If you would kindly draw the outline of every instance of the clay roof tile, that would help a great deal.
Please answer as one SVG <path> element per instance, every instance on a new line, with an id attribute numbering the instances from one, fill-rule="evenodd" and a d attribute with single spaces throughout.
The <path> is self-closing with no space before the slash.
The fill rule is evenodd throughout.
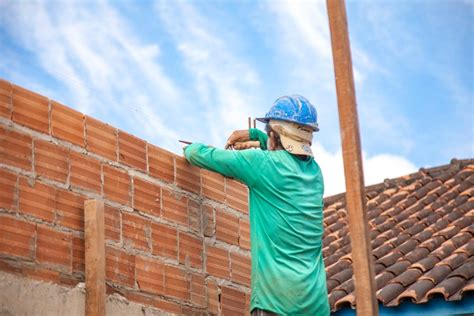
<path id="1" fill-rule="evenodd" d="M 424 303 L 434 296 L 439 295 L 449 300 L 460 300 L 465 292 L 474 291 L 473 275 L 474 229 L 474 160 L 454 160 L 448 165 L 426 169 L 421 168 L 418 172 L 395 179 L 387 179 L 383 183 L 371 186 L 366 189 L 367 203 L 367 217 L 369 221 L 371 244 L 373 251 L 378 300 L 388 306 L 395 306 L 406 300 L 411 300 L 416 303 Z M 355 303 L 351 248 L 349 236 L 345 194 L 325 198 L 323 249 L 330 303 L 332 311 L 348 306 L 354 307 Z"/>
<path id="2" fill-rule="evenodd" d="M 416 268 L 424 272 L 428 271 L 434 267 L 436 263 L 437 263 L 440 261 L 437 257 L 430 255 L 428 257 L 424 258 L 417 262 L 412 264 L 410 267 L 411 268 Z"/>
<path id="3" fill-rule="evenodd" d="M 434 285 L 431 281 L 427 280 L 419 280 L 414 283 L 405 291 L 401 293 L 397 299 L 403 298 L 406 297 L 411 298 L 413 302 L 417 302 L 419 303 L 425 296 L 428 291 L 434 287 Z"/>
<path id="4" fill-rule="evenodd" d="M 384 256 L 391 251 L 395 247 L 390 243 L 386 243 L 377 248 L 378 249 L 373 250 L 373 254 L 376 259 L 380 258 Z"/>
<path id="5" fill-rule="evenodd" d="M 452 272 L 448 277 L 461 277 L 468 281 L 474 277 L 474 258 L 472 258 L 472 259 L 462 265 Z"/>
<path id="6" fill-rule="evenodd" d="M 406 241 L 398 247 L 398 250 L 405 255 L 415 249 L 418 245 L 418 241 L 415 239 L 410 239 Z"/>
<path id="7" fill-rule="evenodd" d="M 466 292 L 467 293 L 473 293 L 474 291 L 474 279 L 471 279 L 468 283 L 463 286 L 459 291 L 452 295 L 448 298 L 448 301 L 458 301 L 462 299 Z"/>
<path id="8" fill-rule="evenodd" d="M 461 265 L 467 260 L 468 256 L 464 253 L 455 253 L 439 262 L 438 266 L 439 265 L 444 265 L 449 266 L 450 270 L 454 270 L 455 269 Z"/>
<path id="9" fill-rule="evenodd" d="M 344 291 L 339 289 L 334 289 L 336 290 L 333 290 L 329 293 L 328 298 L 330 306 L 333 306 L 332 310 L 335 311 L 335 309 L 334 307 L 336 302 L 340 299 L 344 297 L 348 294 Z"/>
<path id="10" fill-rule="evenodd" d="M 449 297 L 449 296 L 453 295 L 462 288 L 465 283 L 464 279 L 460 277 L 452 277 L 447 279 L 446 279 L 432 289 L 428 291 L 426 295 L 428 299 L 432 298 L 438 294 L 442 295 L 446 301 Z"/>
<path id="11" fill-rule="evenodd" d="M 458 253 L 464 253 L 469 257 L 470 257 L 474 255 L 474 239 L 471 239 L 470 241 L 461 247 L 456 250 L 455 252 Z"/>
<path id="12" fill-rule="evenodd" d="M 327 276 L 330 276 L 335 274 L 341 271 L 350 267 L 351 267 L 351 261 L 345 260 L 339 260 L 339 261 L 332 265 L 326 267 L 326 272 Z"/>
<path id="13" fill-rule="evenodd" d="M 394 274 L 388 271 L 383 271 L 382 273 L 378 274 L 375 278 L 376 286 L 377 290 L 380 289 L 385 286 L 388 282 L 394 278 Z"/>
<path id="14" fill-rule="evenodd" d="M 431 281 L 435 284 L 439 283 L 443 280 L 451 273 L 451 269 L 449 266 L 445 265 L 435 265 L 435 267 L 419 278 L 422 279 L 426 279 Z"/>
<path id="15" fill-rule="evenodd" d="M 410 266 L 410 262 L 403 260 L 401 261 L 399 261 L 387 268 L 386 271 L 391 273 L 395 276 L 398 276 Z"/>
<path id="16" fill-rule="evenodd" d="M 391 283 L 379 290 L 376 295 L 378 300 L 379 300 L 385 305 L 386 305 L 391 301 L 397 297 L 400 293 L 404 291 L 405 287 L 402 285 L 398 283 Z"/>
<path id="17" fill-rule="evenodd" d="M 402 284 L 405 288 L 406 287 L 413 283 L 423 274 L 421 270 L 414 268 L 410 268 L 389 282 L 394 283 L 394 282 Z"/>
<path id="18" fill-rule="evenodd" d="M 472 237 L 472 236 L 469 232 L 465 231 L 460 231 L 457 235 L 451 238 L 451 242 L 454 244 L 456 248 L 458 248 L 467 243 Z"/>
<path id="19" fill-rule="evenodd" d="M 350 294 L 340 299 L 335 303 L 335 307 L 336 309 L 340 309 L 346 306 L 349 307 L 353 308 L 355 305 L 355 296 L 352 294 Z"/>
<path id="20" fill-rule="evenodd" d="M 411 263 L 413 263 L 417 262 L 428 255 L 429 254 L 429 250 L 423 247 L 419 247 L 417 248 L 405 256 L 404 258 Z"/>

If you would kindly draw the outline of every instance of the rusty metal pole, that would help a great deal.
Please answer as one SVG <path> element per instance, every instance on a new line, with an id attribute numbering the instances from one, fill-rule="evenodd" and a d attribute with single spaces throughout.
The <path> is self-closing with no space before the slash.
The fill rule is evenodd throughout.
<path id="1" fill-rule="evenodd" d="M 378 315 L 378 307 L 375 295 L 376 288 L 375 286 L 373 260 L 368 225 L 361 153 L 361 148 L 352 65 L 346 13 L 344 0 L 327 0 L 327 6 L 332 46 L 341 134 L 346 190 L 346 198 L 351 241 L 356 301 L 356 310 L 358 316 Z"/>

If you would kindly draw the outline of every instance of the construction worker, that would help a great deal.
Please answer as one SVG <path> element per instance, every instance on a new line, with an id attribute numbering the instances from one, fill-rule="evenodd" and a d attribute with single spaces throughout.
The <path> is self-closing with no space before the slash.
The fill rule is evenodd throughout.
<path id="1" fill-rule="evenodd" d="M 251 315 L 329 315 L 326 280 L 322 251 L 323 219 L 323 197 L 324 185 L 320 168 L 313 158 L 311 147 L 313 132 L 318 131 L 316 108 L 304 97 L 297 95 L 279 97 L 264 118 L 257 120 L 266 123 L 266 134 L 257 129 L 234 131 L 227 141 L 226 148 L 245 149 L 257 140 L 261 150 L 244 150 L 236 151 L 213 148 L 196 142 L 184 148 L 185 158 L 192 164 L 236 179 L 246 184 L 249 190 L 252 268 L 251 281 Z"/>

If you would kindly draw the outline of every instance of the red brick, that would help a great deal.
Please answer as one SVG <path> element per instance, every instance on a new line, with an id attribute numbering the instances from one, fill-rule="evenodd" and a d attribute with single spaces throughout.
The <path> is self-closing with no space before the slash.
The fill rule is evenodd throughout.
<path id="1" fill-rule="evenodd" d="M 161 190 L 160 186 L 154 184 L 143 180 L 134 176 L 134 182 L 133 205 L 135 209 L 151 214 L 158 216 L 160 216 L 160 210 Z"/>
<path id="2" fill-rule="evenodd" d="M 156 255 L 168 257 L 172 259 L 177 259 L 177 248 L 178 244 L 177 229 L 173 227 L 166 225 L 158 223 L 152 222 L 151 226 L 152 236 L 152 243 L 153 249 L 152 254 Z"/>
<path id="3" fill-rule="evenodd" d="M 0 162 L 11 166 L 18 167 L 27 171 L 30 171 L 32 168 L 32 141 L 31 137 L 12 131 L 8 130 L 1 126 L 0 127 Z"/>
<path id="4" fill-rule="evenodd" d="M 208 279 L 206 284 L 207 292 L 207 301 L 208 311 L 213 314 L 218 315 L 220 314 L 219 298 L 220 290 L 216 282 L 217 281 L 211 280 L 213 279 Z"/>
<path id="5" fill-rule="evenodd" d="M 53 222 L 55 215 L 55 207 L 56 189 L 47 185 L 41 183 L 36 180 L 31 187 L 26 178 L 20 178 L 19 185 L 19 209 L 20 213 L 31 215 L 46 221 Z"/>
<path id="6" fill-rule="evenodd" d="M 219 202 L 225 202 L 225 187 L 224 178 L 222 175 L 203 169 L 201 170 L 202 184 L 202 193 L 204 196 Z"/>
<path id="7" fill-rule="evenodd" d="M 2 79 L 0 79 L 0 116 L 9 119 L 11 118 L 12 102 L 12 87 L 11 83 Z"/>
<path id="8" fill-rule="evenodd" d="M 239 231 L 238 233 L 239 225 L 239 219 L 235 216 L 231 214 L 227 213 L 220 209 L 216 209 L 216 237 L 221 240 L 231 244 L 238 245 L 239 241 Z"/>
<path id="9" fill-rule="evenodd" d="M 84 197 L 68 191 L 57 189 L 56 206 L 56 215 L 57 223 L 63 226 L 80 231 L 84 231 Z"/>
<path id="10" fill-rule="evenodd" d="M 84 130 L 84 115 L 81 113 L 54 101 L 51 101 L 51 131 L 52 135 L 60 139 L 62 139 L 81 147 L 85 147 Z"/>
<path id="11" fill-rule="evenodd" d="M 85 270 L 85 243 L 84 239 L 79 237 L 73 236 L 72 243 L 72 268 L 73 272 L 84 272 Z"/>
<path id="12" fill-rule="evenodd" d="M 145 257 L 141 256 L 136 256 L 136 277 L 139 289 L 145 292 L 154 294 L 163 295 L 164 293 L 164 267 L 163 263 L 155 259 Z"/>
<path id="13" fill-rule="evenodd" d="M 150 220 L 144 218 L 144 217 L 126 212 L 122 212 L 122 227 L 123 241 L 125 245 L 131 246 L 138 249 L 146 250 L 150 250 L 148 241 L 148 237 L 150 233 Z"/>
<path id="14" fill-rule="evenodd" d="M 13 209 L 15 206 L 15 188 L 17 180 L 17 175 L 14 174 L 0 168 L 0 208 Z"/>
<path id="15" fill-rule="evenodd" d="M 162 192 L 162 217 L 172 221 L 180 223 L 186 225 L 188 224 L 188 199 L 180 194 L 176 193 L 163 189 Z"/>
<path id="16" fill-rule="evenodd" d="M 246 214 L 248 214 L 248 198 L 247 187 L 243 184 L 231 179 L 226 179 L 226 201 L 229 206 Z"/>
<path id="17" fill-rule="evenodd" d="M 54 144 L 45 141 L 35 140 L 34 145 L 34 150 L 35 154 L 34 156 L 35 172 L 40 176 L 48 178 L 59 181 L 64 183 L 66 182 L 69 170 L 69 150 L 66 149 Z"/>
<path id="18" fill-rule="evenodd" d="M 105 205 L 104 210 L 105 237 L 106 239 L 113 240 L 119 242 L 120 240 L 121 225 L 120 222 L 120 214 L 119 210 L 107 205 Z"/>
<path id="19" fill-rule="evenodd" d="M 165 295 L 168 296 L 174 297 L 179 299 L 188 300 L 190 299 L 189 286 L 189 282 L 187 279 L 186 272 L 179 268 L 171 266 L 165 266 Z"/>
<path id="20" fill-rule="evenodd" d="M 246 256 L 236 253 L 232 252 L 230 253 L 231 261 L 231 269 L 232 281 L 250 287 L 251 265 L 251 260 L 250 256 Z"/>
<path id="21" fill-rule="evenodd" d="M 250 249 L 251 245 L 250 240 L 250 225 L 248 220 L 244 219 L 239 219 L 239 246 L 243 249 L 251 250 Z"/>
<path id="22" fill-rule="evenodd" d="M 90 117 L 86 115 L 85 119 L 86 129 L 86 146 L 87 150 L 95 153 L 111 160 L 116 161 L 117 159 L 117 129 L 107 124 Z"/>
<path id="23" fill-rule="evenodd" d="M 72 186 L 74 186 L 93 191 L 100 194 L 102 185 L 101 178 L 101 166 L 99 161 L 89 156 L 80 153 L 70 152 L 70 182 Z"/>
<path id="24" fill-rule="evenodd" d="M 134 136 L 121 131 L 118 132 L 119 150 L 119 161 L 125 164 L 139 169 L 146 172 L 146 143 L 145 141 Z"/>
<path id="25" fill-rule="evenodd" d="M 161 311 L 165 311 L 175 313 L 181 315 L 183 314 L 181 305 L 161 299 L 155 296 L 149 296 L 149 294 L 145 294 L 134 292 L 127 292 L 123 295 L 130 301 L 134 301 L 143 305 L 155 307 Z"/>
<path id="26" fill-rule="evenodd" d="M 0 254 L 5 255 L 21 256 L 22 257 L 33 258 L 34 250 L 35 224 L 13 218 L 12 217 L 0 216 Z"/>
<path id="27" fill-rule="evenodd" d="M 193 229 L 200 234 L 201 230 L 201 203 L 198 202 L 190 199 L 188 201 L 188 223 L 189 227 Z"/>
<path id="28" fill-rule="evenodd" d="M 222 293 L 221 295 L 221 299 L 222 315 L 241 315 L 245 313 L 245 306 L 246 296 L 244 292 L 241 292 L 235 289 L 229 287 L 223 286 L 221 288 Z"/>
<path id="29" fill-rule="evenodd" d="M 192 235 L 181 232 L 179 232 L 179 263 L 196 268 L 202 268 L 203 244 L 202 240 Z"/>
<path id="30" fill-rule="evenodd" d="M 127 299 L 127 300 L 135 302 L 144 305 L 149 306 L 153 306 L 154 297 L 147 294 L 141 292 L 137 292 L 133 291 L 134 292 L 125 291 L 124 295 Z M 114 292 L 117 293 L 123 292 L 121 291 L 119 292 Z"/>
<path id="31" fill-rule="evenodd" d="M 226 250 L 211 246 L 207 246 L 207 258 L 206 269 L 207 273 L 219 277 L 229 279 L 230 277 L 230 268 L 229 255 L 227 250 Z"/>
<path id="32" fill-rule="evenodd" d="M 251 300 L 251 293 L 246 293 L 245 296 L 246 301 L 245 304 L 245 314 L 246 316 L 250 316 Z"/>
<path id="33" fill-rule="evenodd" d="M 104 192 L 104 196 L 109 199 L 123 204 L 130 205 L 130 177 L 126 171 L 115 168 L 107 165 L 103 165 L 104 182 L 104 186 L 103 190 Z"/>
<path id="34" fill-rule="evenodd" d="M 191 274 L 190 290 L 191 294 L 191 303 L 200 307 L 206 307 L 206 292 L 205 279 L 203 275 L 192 273 L 194 274 Z"/>
<path id="35" fill-rule="evenodd" d="M 110 247 L 106 247 L 106 280 L 123 285 L 133 287 L 135 282 L 135 256 L 127 254 L 124 252 Z"/>
<path id="36" fill-rule="evenodd" d="M 207 237 L 211 237 L 215 234 L 216 224 L 214 212 L 215 211 L 213 207 L 208 205 L 203 205 L 202 211 L 203 213 L 203 225 L 204 235 Z"/>
<path id="37" fill-rule="evenodd" d="M 24 265 L 22 271 L 22 275 L 26 277 L 48 282 L 59 283 L 60 281 L 60 276 L 59 272 L 36 266 L 28 266 Z"/>
<path id="38" fill-rule="evenodd" d="M 17 262 L 8 260 L 9 259 L 2 259 L 0 255 L 0 271 L 2 271 L 14 274 L 21 274 L 22 272 L 21 266 L 19 266 Z"/>
<path id="39" fill-rule="evenodd" d="M 46 226 L 44 225 L 38 225 L 37 230 L 37 237 L 36 260 L 40 263 L 48 263 L 56 265 L 64 266 L 67 270 L 71 270 L 72 266 L 72 237 L 71 233 L 62 232 Z"/>
<path id="40" fill-rule="evenodd" d="M 185 158 L 181 157 L 176 157 L 175 161 L 176 167 L 176 184 L 185 190 L 196 193 L 196 194 L 200 194 L 201 185 L 200 184 L 200 169 L 194 166 L 192 166 L 187 162 Z"/>
<path id="41" fill-rule="evenodd" d="M 17 123 L 26 126 L 43 133 L 49 134 L 49 100 L 45 97 L 15 85 L 13 87 L 13 107 L 12 120 Z"/>
<path id="42" fill-rule="evenodd" d="M 78 283 L 83 282 L 84 282 L 85 279 L 84 276 L 75 274 L 76 275 L 67 274 L 63 274 L 65 273 L 59 275 L 59 279 L 58 284 L 60 285 L 64 285 L 69 287 L 73 287 L 77 285 Z"/>
<path id="43" fill-rule="evenodd" d="M 183 315 L 183 309 L 181 305 L 168 301 L 157 298 L 153 298 L 153 306 L 161 311 L 165 311 L 177 314 L 179 315 Z"/>
<path id="44" fill-rule="evenodd" d="M 174 182 L 174 155 L 167 151 L 152 145 L 148 143 L 148 156 L 149 174 L 152 176 L 167 182 Z"/>

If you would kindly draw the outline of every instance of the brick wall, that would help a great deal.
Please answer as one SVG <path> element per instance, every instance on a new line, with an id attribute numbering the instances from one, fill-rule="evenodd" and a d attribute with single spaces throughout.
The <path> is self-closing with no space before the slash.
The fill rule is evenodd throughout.
<path id="1" fill-rule="evenodd" d="M 164 311 L 182 313 L 244 314 L 248 310 L 250 287 L 250 252 L 247 189 L 244 185 L 217 174 L 190 166 L 185 159 L 54 101 L 0 79 L 0 269 L 30 277 L 72 286 L 84 280 L 84 230 L 83 201 L 92 198 L 101 199 L 105 202 L 106 272 L 108 293 L 119 293 L 130 300 L 155 307 Z"/>

